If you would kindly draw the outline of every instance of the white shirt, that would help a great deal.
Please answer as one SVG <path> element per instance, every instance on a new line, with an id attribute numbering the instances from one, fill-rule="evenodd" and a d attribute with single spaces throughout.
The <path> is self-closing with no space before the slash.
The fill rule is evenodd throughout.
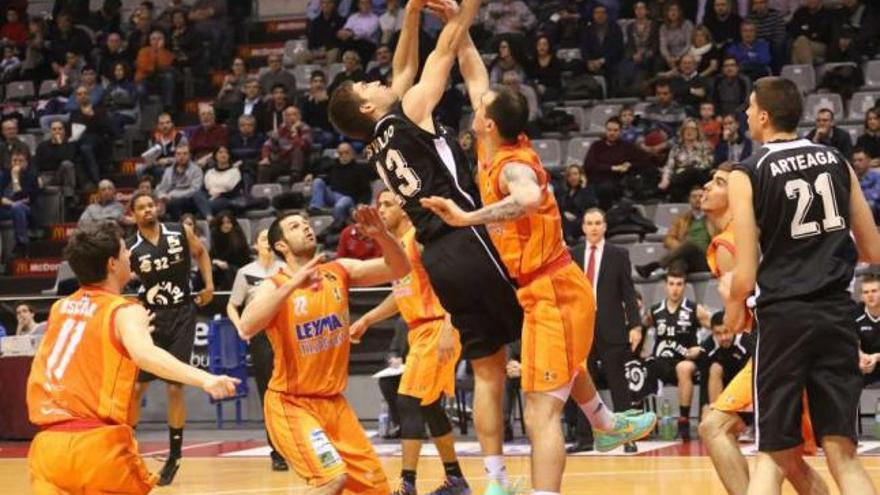
<path id="1" fill-rule="evenodd" d="M 595 280 L 590 280 L 595 296 L 597 289 L 597 283 L 600 273 L 601 262 L 604 251 L 605 241 L 603 238 L 596 246 L 594 258 L 594 274 Z M 591 251 L 591 245 L 589 241 L 585 241 L 584 271 L 585 276 L 588 270 Z"/>
<path id="2" fill-rule="evenodd" d="M 245 99 L 243 111 L 243 115 L 252 115 L 254 108 L 260 100 L 260 98 L 256 98 L 253 100 L 249 100 Z"/>

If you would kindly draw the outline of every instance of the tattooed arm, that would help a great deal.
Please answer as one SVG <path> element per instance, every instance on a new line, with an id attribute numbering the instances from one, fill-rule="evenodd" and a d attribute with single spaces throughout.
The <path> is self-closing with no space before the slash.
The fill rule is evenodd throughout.
<path id="1" fill-rule="evenodd" d="M 518 163 L 511 163 L 506 165 L 501 175 L 499 183 L 500 188 L 505 197 L 500 201 L 471 212 L 465 212 L 452 200 L 439 197 L 422 198 L 421 204 L 439 216 L 447 223 L 454 226 L 466 226 L 493 223 L 513 220 L 531 213 L 539 207 L 543 190 L 534 171 L 529 166 Z"/>

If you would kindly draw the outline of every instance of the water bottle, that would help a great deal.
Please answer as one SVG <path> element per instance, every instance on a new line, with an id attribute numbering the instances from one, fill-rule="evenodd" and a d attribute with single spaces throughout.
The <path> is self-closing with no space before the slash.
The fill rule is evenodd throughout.
<path id="1" fill-rule="evenodd" d="M 874 425 L 873 426 L 874 430 L 873 432 L 875 439 L 880 439 L 880 398 L 878 398 L 876 402 L 875 409 Z"/>
<path id="2" fill-rule="evenodd" d="M 660 423 L 660 436 L 662 440 L 669 441 L 674 440 L 676 436 L 676 423 L 675 418 L 672 417 L 672 408 L 668 399 L 664 399 L 662 403 L 660 412 L 661 416 Z"/>
<path id="3" fill-rule="evenodd" d="M 388 413 L 389 409 L 388 404 L 384 401 L 382 401 L 381 409 L 378 420 L 378 434 L 381 438 L 387 436 L 390 428 L 390 422 Z"/>

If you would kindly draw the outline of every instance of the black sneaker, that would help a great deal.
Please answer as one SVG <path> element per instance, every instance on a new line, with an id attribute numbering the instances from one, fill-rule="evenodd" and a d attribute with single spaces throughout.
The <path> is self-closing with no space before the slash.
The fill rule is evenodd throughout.
<path id="1" fill-rule="evenodd" d="M 660 264 L 655 262 L 651 262 L 643 265 L 636 265 L 635 269 L 639 276 L 645 279 L 650 278 L 652 274 L 656 269 L 660 268 Z"/>
<path id="2" fill-rule="evenodd" d="M 271 454 L 272 466 L 272 470 L 280 472 L 281 471 L 288 471 L 289 467 L 285 459 L 279 454 L 274 451 Z"/>
<path id="3" fill-rule="evenodd" d="M 172 483 L 180 466 L 180 458 L 176 457 L 169 457 L 166 461 L 160 473 L 160 478 L 158 482 L 158 486 L 166 486 Z"/>

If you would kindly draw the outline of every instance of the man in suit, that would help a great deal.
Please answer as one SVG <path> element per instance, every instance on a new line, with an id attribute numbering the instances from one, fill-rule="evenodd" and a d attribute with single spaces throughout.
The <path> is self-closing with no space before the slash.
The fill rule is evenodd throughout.
<path id="1" fill-rule="evenodd" d="M 248 115 L 260 120 L 266 120 L 265 114 L 267 106 L 263 99 L 258 79 L 252 78 L 247 80 L 244 86 L 244 98 L 238 103 L 233 106 L 230 111 L 227 126 L 234 129 L 238 127 L 239 118 L 244 115 Z"/>
<path id="2" fill-rule="evenodd" d="M 576 263 L 583 269 L 593 288 L 596 298 L 597 315 L 595 320 L 594 343 L 589 359 L 589 369 L 595 380 L 598 373 L 603 373 L 610 392 L 615 410 L 622 411 L 631 407 L 631 397 L 625 370 L 625 364 L 642 341 L 642 331 L 636 295 L 631 273 L 632 269 L 627 250 L 605 241 L 606 224 L 604 212 L 596 207 L 584 213 L 582 228 L 586 239 L 571 249 L 571 254 Z M 577 442 L 568 449 L 569 453 L 593 450 L 592 432 L 587 420 L 582 414 L 577 414 Z M 636 452 L 636 444 L 628 444 L 624 447 L 627 452 Z"/>

